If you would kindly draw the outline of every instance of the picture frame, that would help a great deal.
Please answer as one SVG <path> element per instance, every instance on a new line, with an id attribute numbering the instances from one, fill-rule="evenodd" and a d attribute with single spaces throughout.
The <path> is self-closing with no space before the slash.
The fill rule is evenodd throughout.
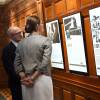
<path id="1" fill-rule="evenodd" d="M 96 8 L 90 9 L 89 12 L 90 21 L 91 27 L 92 38 L 93 44 L 94 55 L 95 59 L 96 69 L 96 74 L 100 76 L 100 7 L 98 7 Z"/>
<path id="2" fill-rule="evenodd" d="M 63 69 L 64 69 L 63 58 L 62 48 L 61 43 L 61 35 L 59 23 L 58 19 L 54 19 L 54 20 L 47 21 L 45 24 L 47 36 L 50 40 L 52 44 L 52 50 L 51 61 L 52 67 Z"/>
<path id="3" fill-rule="evenodd" d="M 70 15 L 66 16 L 63 17 L 63 19 L 64 30 L 66 45 L 68 59 L 68 63 L 70 72 L 72 72 L 80 74 L 88 74 L 87 63 L 86 53 L 85 46 L 84 37 L 82 23 L 82 18 L 80 12 Z"/>

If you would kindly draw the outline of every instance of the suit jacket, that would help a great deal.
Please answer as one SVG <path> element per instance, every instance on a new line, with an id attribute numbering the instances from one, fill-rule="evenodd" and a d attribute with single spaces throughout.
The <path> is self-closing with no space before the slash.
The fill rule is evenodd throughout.
<path id="1" fill-rule="evenodd" d="M 22 100 L 22 92 L 21 87 L 20 78 L 16 73 L 14 69 L 14 65 L 15 53 L 16 48 L 14 44 L 11 42 L 3 49 L 2 58 L 4 66 L 5 69 L 8 75 L 8 84 L 12 94 L 12 100 Z"/>
<path id="2" fill-rule="evenodd" d="M 14 69 L 14 65 L 15 53 L 16 48 L 14 44 L 11 42 L 3 49 L 2 58 L 4 66 L 5 69 L 8 75 L 9 80 L 15 83 L 19 81 L 20 79 L 18 75 L 16 73 Z"/>
<path id="3" fill-rule="evenodd" d="M 40 35 L 36 35 L 39 33 L 33 33 L 32 35 L 24 39 L 19 43 L 16 51 L 15 66 L 16 72 L 18 73 L 22 71 L 24 71 L 26 73 L 30 74 L 34 72 L 36 70 L 40 71 L 42 73 L 50 75 L 50 73 L 51 61 L 50 63 L 51 58 L 52 46 L 50 41 L 47 37 Z"/>

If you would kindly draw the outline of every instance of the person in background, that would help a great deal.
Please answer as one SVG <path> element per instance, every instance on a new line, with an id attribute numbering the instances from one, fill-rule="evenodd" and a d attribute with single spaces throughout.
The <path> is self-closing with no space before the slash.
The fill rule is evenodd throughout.
<path id="1" fill-rule="evenodd" d="M 19 27 L 14 27 L 16 26 L 12 27 L 9 28 L 7 33 L 11 41 L 10 42 L 3 50 L 2 57 L 3 62 L 4 66 L 5 69 L 8 75 L 8 84 L 11 91 L 12 96 L 12 100 L 22 100 L 22 95 L 21 84 L 19 75 L 17 75 L 14 69 L 14 63 L 15 55 L 15 51 L 19 41 L 22 39 L 22 33 L 21 35 L 22 31 Z"/>
<path id="2" fill-rule="evenodd" d="M 30 36 L 24 39 L 19 43 L 17 48 L 16 51 L 16 56 L 14 64 L 15 66 L 16 73 L 20 75 L 22 84 L 22 90 L 23 100 L 53 100 L 53 86 L 51 76 L 51 58 L 52 46 L 50 41 L 49 38 L 46 37 L 42 35 L 39 34 L 41 33 L 40 30 L 41 30 L 40 19 L 36 16 L 31 16 L 27 18 L 25 29 L 27 33 L 30 33 Z"/>

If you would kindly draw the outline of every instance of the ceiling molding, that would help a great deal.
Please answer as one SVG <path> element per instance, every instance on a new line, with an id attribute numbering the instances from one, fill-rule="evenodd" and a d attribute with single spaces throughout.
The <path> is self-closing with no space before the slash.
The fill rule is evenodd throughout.
<path id="1" fill-rule="evenodd" d="M 4 5 L 10 2 L 11 1 L 13 0 L 0 0 L 0 5 Z"/>

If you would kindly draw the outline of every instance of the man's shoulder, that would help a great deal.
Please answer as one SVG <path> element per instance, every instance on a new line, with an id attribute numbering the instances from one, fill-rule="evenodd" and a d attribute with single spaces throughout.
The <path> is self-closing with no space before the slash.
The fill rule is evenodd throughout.
<path id="1" fill-rule="evenodd" d="M 3 54 L 8 53 L 13 49 L 13 44 L 10 43 L 6 45 L 3 49 L 3 51 L 2 49 Z"/>
<path id="2" fill-rule="evenodd" d="M 2 49 L 4 50 L 9 49 L 12 44 L 10 43 L 9 43 Z"/>

